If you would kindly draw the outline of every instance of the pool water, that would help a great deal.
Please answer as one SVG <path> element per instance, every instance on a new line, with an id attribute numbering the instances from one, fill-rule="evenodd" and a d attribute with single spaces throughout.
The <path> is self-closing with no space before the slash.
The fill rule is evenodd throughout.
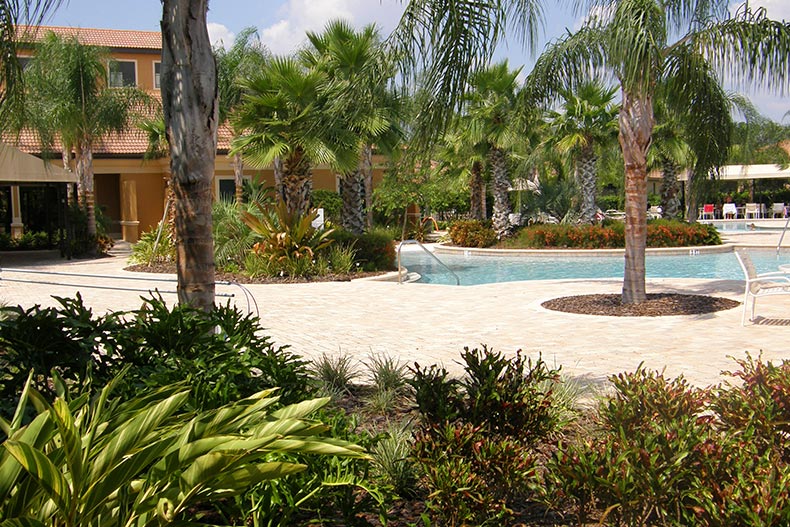
<path id="1" fill-rule="evenodd" d="M 436 256 L 459 276 L 461 285 L 476 285 L 490 283 L 533 280 L 616 278 L 622 278 L 624 271 L 624 256 L 582 257 L 534 257 L 530 256 L 518 257 L 440 254 Z M 726 253 L 664 256 L 648 255 L 646 261 L 646 273 L 648 278 L 690 278 L 743 280 L 744 276 L 733 252 Z M 421 251 L 403 251 L 401 257 L 402 265 L 410 271 L 421 274 L 420 283 L 446 284 L 455 285 L 455 279 L 447 270 Z M 776 271 L 779 264 L 790 264 L 790 252 L 781 252 L 778 257 L 775 251 L 767 250 L 748 251 L 759 273 Z"/>

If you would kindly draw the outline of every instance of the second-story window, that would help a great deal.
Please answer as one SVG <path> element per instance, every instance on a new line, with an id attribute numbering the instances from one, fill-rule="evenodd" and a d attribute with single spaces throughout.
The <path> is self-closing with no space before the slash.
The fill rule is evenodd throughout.
<path id="1" fill-rule="evenodd" d="M 161 69 L 161 62 L 154 62 L 154 88 L 156 89 L 160 89 L 161 87 L 160 81 Z"/>
<path id="2" fill-rule="evenodd" d="M 112 60 L 109 64 L 109 87 L 121 87 L 136 86 L 136 63 L 133 61 Z"/>

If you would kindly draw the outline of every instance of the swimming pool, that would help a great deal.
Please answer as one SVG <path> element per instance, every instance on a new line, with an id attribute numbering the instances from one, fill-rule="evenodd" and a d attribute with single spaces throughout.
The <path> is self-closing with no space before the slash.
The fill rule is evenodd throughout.
<path id="1" fill-rule="evenodd" d="M 541 256 L 491 256 L 452 254 L 440 254 L 438 258 L 460 277 L 460 285 L 474 285 L 503 282 L 535 280 L 570 279 L 623 278 L 624 256 L 569 257 Z M 646 261 L 646 273 L 648 278 L 690 278 L 743 280 L 743 273 L 733 252 L 710 254 L 686 255 L 648 255 Z M 455 285 L 455 279 L 447 270 L 421 251 L 403 251 L 400 259 L 410 273 L 418 273 L 421 277 L 418 283 L 426 283 Z M 758 272 L 776 271 L 779 264 L 790 264 L 790 252 L 781 252 L 777 258 L 776 252 L 771 250 L 750 250 L 749 253 L 753 260 Z"/>

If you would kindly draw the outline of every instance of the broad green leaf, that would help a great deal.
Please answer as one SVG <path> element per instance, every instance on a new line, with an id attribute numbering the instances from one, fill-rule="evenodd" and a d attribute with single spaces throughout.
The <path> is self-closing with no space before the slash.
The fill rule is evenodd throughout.
<path id="1" fill-rule="evenodd" d="M 332 455 L 356 457 L 368 457 L 362 448 L 354 444 L 338 440 L 332 440 L 329 438 L 319 438 L 312 440 L 281 439 L 274 441 L 268 445 L 268 449 L 274 452 L 295 452 L 328 455 Z"/>
<path id="2" fill-rule="evenodd" d="M 188 397 L 188 391 L 181 391 L 145 409 L 141 410 L 133 417 L 112 432 L 112 438 L 97 456 L 91 467 L 90 476 L 92 480 L 96 480 L 124 457 L 141 446 L 140 442 L 144 439 L 158 426 L 182 406 Z"/>
<path id="3" fill-rule="evenodd" d="M 276 419 L 293 418 L 302 418 L 316 411 L 326 405 L 331 400 L 328 396 L 323 398 L 318 398 L 301 402 L 287 406 L 272 413 L 271 417 Z"/>
<path id="4" fill-rule="evenodd" d="M 166 437 L 153 443 L 125 458 L 97 481 L 91 481 L 82 499 L 83 504 L 82 508 L 85 517 L 90 517 L 97 510 L 106 504 L 116 492 L 124 488 L 132 489 L 132 482 L 147 470 L 149 466 L 167 450 L 172 439 Z"/>
<path id="5" fill-rule="evenodd" d="M 57 506 L 65 515 L 69 509 L 70 497 L 70 491 L 68 483 L 59 470 L 42 452 L 24 443 L 8 440 L 4 445 L 6 449 L 40 485 Z"/>
<path id="6" fill-rule="evenodd" d="M 0 523 L 0 527 L 47 527 L 44 523 L 38 520 L 31 518 L 14 518 L 3 521 L 4 522 Z"/>
<path id="7" fill-rule="evenodd" d="M 222 474 L 221 478 L 217 480 L 213 486 L 215 490 L 212 495 L 216 497 L 225 496 L 239 493 L 260 482 L 268 480 L 276 479 L 305 470 L 308 466 L 300 464 L 281 462 L 266 462 L 253 465 L 248 465 Z"/>
<path id="8" fill-rule="evenodd" d="M 63 450 L 64 450 L 66 463 L 70 473 L 72 485 L 76 494 L 81 493 L 83 481 L 82 444 L 79 431 L 75 426 L 73 417 L 66 402 L 59 397 L 54 403 L 51 412 L 53 419 L 57 425 Z"/>
<path id="9" fill-rule="evenodd" d="M 211 452 L 195 460 L 182 474 L 181 478 L 186 489 L 192 489 L 200 485 L 204 485 L 209 481 L 215 478 L 224 471 L 238 462 L 240 455 L 236 452 L 231 453 L 221 452 Z"/>
<path id="10" fill-rule="evenodd" d="M 31 445 L 36 448 L 42 449 L 44 445 L 51 439 L 55 429 L 55 425 L 52 421 L 48 412 L 42 413 L 35 417 L 31 423 L 15 432 L 9 439 Z M 3 450 L 0 453 L 0 500 L 4 503 L 6 498 L 14 488 L 22 471 L 22 466 L 10 454 Z"/>

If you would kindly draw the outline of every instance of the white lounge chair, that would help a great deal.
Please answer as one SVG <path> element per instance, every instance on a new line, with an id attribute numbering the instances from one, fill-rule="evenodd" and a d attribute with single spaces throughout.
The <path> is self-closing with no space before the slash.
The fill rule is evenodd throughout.
<path id="1" fill-rule="evenodd" d="M 743 307 L 742 325 L 745 325 L 748 301 L 751 295 L 752 301 L 750 321 L 754 319 L 755 306 L 757 297 L 773 295 L 786 294 L 790 295 L 790 277 L 786 274 L 782 272 L 757 273 L 750 256 L 745 252 L 741 250 L 735 250 L 735 254 L 744 273 L 746 280 Z"/>

